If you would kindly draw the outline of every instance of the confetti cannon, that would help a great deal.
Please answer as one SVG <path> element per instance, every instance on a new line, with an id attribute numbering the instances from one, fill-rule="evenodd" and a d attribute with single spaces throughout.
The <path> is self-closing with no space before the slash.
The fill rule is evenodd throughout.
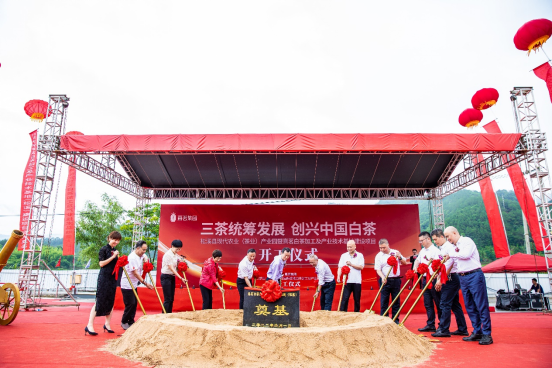
<path id="1" fill-rule="evenodd" d="M 0 325 L 4 326 L 10 324 L 16 317 L 18 313 L 20 304 L 20 295 L 19 288 L 15 285 L 11 283 L 5 283 L 0 288 Z M 20 230 L 14 230 L 0 252 L 0 272 L 2 271 L 18 242 L 24 235 Z"/>

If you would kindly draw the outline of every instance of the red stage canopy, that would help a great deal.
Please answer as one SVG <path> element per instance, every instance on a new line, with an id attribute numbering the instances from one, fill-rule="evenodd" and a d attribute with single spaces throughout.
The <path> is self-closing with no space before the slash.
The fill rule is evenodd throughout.
<path id="1" fill-rule="evenodd" d="M 513 151 L 521 134 L 417 134 L 232 134 L 188 135 L 182 134 L 160 135 L 85 135 L 81 136 L 67 135 L 61 137 L 61 148 L 68 151 L 81 152 L 222 152 L 228 151 L 265 152 L 306 152 L 329 151 L 335 152 L 352 151 L 383 152 L 466 152 Z"/>
<path id="2" fill-rule="evenodd" d="M 61 148 L 67 152 L 82 154 L 110 153 L 115 155 L 130 178 L 140 186 L 154 189 L 217 190 L 293 189 L 310 188 L 316 189 L 349 190 L 358 188 L 431 190 L 447 180 L 466 153 L 514 152 L 521 134 L 224 134 L 194 135 L 174 134 L 170 135 L 66 135 L 61 137 Z M 370 196 L 379 197 L 374 191 Z M 279 199 L 281 194 L 273 194 Z"/>
<path id="3" fill-rule="evenodd" d="M 545 257 L 524 254 L 522 253 L 517 253 L 517 254 L 499 259 L 482 268 L 484 273 L 499 273 L 538 272 L 547 272 Z"/>

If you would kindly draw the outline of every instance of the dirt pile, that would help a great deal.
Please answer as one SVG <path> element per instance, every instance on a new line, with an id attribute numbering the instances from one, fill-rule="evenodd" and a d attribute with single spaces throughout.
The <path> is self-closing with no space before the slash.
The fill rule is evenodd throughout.
<path id="1" fill-rule="evenodd" d="M 318 311 L 313 313 L 301 312 L 301 328 L 278 329 L 242 327 L 242 312 L 238 310 L 207 310 L 202 311 L 152 315 L 143 317 L 119 338 L 108 343 L 107 350 L 119 356 L 159 367 L 287 367 L 399 367 L 413 365 L 427 358 L 433 348 L 430 342 L 393 323 L 389 318 L 371 314 Z"/>

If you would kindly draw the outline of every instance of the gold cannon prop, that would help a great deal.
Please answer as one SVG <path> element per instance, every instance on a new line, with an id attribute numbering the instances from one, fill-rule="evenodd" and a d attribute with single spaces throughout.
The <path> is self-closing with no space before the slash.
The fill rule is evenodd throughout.
<path id="1" fill-rule="evenodd" d="M 0 286 L 0 325 L 4 326 L 9 324 L 14 320 L 18 313 L 20 304 L 20 295 L 19 288 L 15 285 L 11 283 L 6 283 Z M 22 232 L 18 230 L 14 230 L 0 252 L 0 272 L 2 271 L 18 242 L 23 236 Z"/>

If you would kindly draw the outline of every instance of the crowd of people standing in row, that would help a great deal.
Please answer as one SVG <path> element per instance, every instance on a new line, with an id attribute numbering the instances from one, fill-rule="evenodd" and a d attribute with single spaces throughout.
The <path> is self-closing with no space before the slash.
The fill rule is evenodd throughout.
<path id="1" fill-rule="evenodd" d="M 434 277 L 432 288 L 426 288 L 423 296 L 428 322 L 418 331 L 431 332 L 434 337 L 464 336 L 463 341 L 478 341 L 482 345 L 492 344 L 490 314 L 485 281 L 477 248 L 472 239 L 460 235 L 455 227 L 447 227 L 444 231 L 440 229 L 419 233 L 420 253 L 411 255 L 412 270 L 416 271 L 421 264 L 427 264 L 432 275 L 431 261 L 438 260 L 444 262 L 448 279 L 446 283 L 441 283 L 441 277 Z M 100 270 L 95 304 L 91 311 L 85 334 L 96 335 L 93 324 L 95 316 L 106 316 L 103 331 L 114 333 L 110 326 L 117 284 L 114 270 L 119 253 L 115 248 L 121 240 L 121 233 L 113 232 L 108 236 L 108 244 L 101 248 L 99 254 Z M 397 298 L 391 309 L 391 317 L 399 324 L 401 277 L 400 267 L 392 268 L 387 260 L 394 256 L 399 264 L 407 264 L 407 260 L 398 250 L 392 249 L 387 239 L 379 239 L 379 250 L 373 263 L 381 290 L 380 307 L 382 316 L 391 301 Z M 364 255 L 356 251 L 356 243 L 351 239 L 347 244 L 347 251 L 340 256 L 337 272 L 337 284 L 344 276 L 343 267 L 348 266 L 349 270 L 345 282 L 342 301 L 338 310 L 346 312 L 351 294 L 354 301 L 354 312 L 360 312 L 362 272 L 365 265 Z M 147 244 L 139 240 L 128 259 L 127 269 L 130 276 L 120 281 L 125 307 L 121 323 L 124 330 L 134 323 L 137 301 L 134 289 L 141 283 L 152 290 L 152 285 L 141 277 L 142 265 L 146 258 Z M 184 244 L 179 240 L 174 240 L 163 257 L 160 278 L 164 299 L 163 306 L 167 314 L 172 312 L 177 278 L 185 280 L 177 271 L 177 263 L 184 260 L 178 253 Z M 331 310 L 336 284 L 335 278 L 327 262 L 312 253 L 308 262 L 315 268 L 318 283 L 314 297 L 319 297 L 321 309 Z M 200 288 L 204 309 L 212 309 L 212 292 L 216 287 L 224 294 L 224 290 L 217 277 L 218 265 L 223 255 L 219 249 L 212 251 L 212 256 L 204 262 L 200 279 Z M 250 249 L 239 264 L 236 283 L 240 299 L 239 308 L 243 309 L 244 287 L 252 287 L 253 274 L 256 269 L 254 262 L 256 254 L 255 249 Z M 273 260 L 268 270 L 266 279 L 281 282 L 284 267 L 291 254 L 290 248 L 285 247 Z M 465 306 L 474 331 L 469 335 L 459 295 L 461 289 Z M 455 317 L 458 329 L 450 332 L 452 312 Z M 420 276 L 423 288 L 429 281 L 425 274 Z"/>

